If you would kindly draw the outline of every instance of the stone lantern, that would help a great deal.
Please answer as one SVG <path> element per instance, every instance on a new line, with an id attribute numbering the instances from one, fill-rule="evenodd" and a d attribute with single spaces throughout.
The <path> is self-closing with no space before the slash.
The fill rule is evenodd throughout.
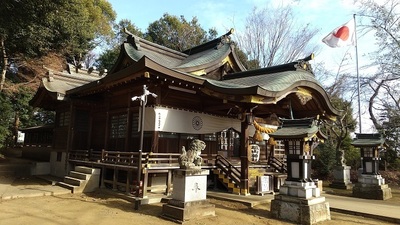
<path id="1" fill-rule="evenodd" d="M 325 202 L 325 197 L 320 197 L 320 190 L 316 185 L 314 181 L 311 177 L 311 162 L 314 158 L 313 151 L 318 144 L 326 138 L 320 131 L 318 125 L 318 120 L 309 119 L 302 119 L 282 120 L 282 127 L 275 132 L 268 135 L 274 139 L 284 141 L 286 156 L 287 154 L 287 162 L 288 172 L 286 181 L 280 188 L 279 194 L 275 196 L 271 203 L 271 212 L 273 217 L 291 221 L 295 223 L 306 224 L 311 224 L 326 220 L 330 220 L 330 216 L 329 203 Z"/>
<path id="2" fill-rule="evenodd" d="M 356 139 L 352 143 L 353 146 L 360 148 L 362 167 L 362 174 L 358 177 L 358 181 L 353 188 L 353 196 L 362 198 L 384 200 L 388 199 L 392 197 L 391 190 L 385 182 L 385 179 L 380 175 L 379 170 L 380 155 L 380 151 L 385 149 L 387 146 L 384 139 L 381 134 L 377 133 L 371 134 L 356 134 Z"/>

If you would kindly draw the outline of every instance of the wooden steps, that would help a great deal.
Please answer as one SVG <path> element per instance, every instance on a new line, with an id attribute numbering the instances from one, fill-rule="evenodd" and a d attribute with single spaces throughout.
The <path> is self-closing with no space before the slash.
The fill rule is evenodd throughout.
<path id="1" fill-rule="evenodd" d="M 214 175 L 216 175 L 219 181 L 227 188 L 230 193 L 239 194 L 239 195 L 243 193 L 242 192 L 239 184 L 236 183 L 231 179 L 227 176 L 219 169 L 213 169 Z"/>

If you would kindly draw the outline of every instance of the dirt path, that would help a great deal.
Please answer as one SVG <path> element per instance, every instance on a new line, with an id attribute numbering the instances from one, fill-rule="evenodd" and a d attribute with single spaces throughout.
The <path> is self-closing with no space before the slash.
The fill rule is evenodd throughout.
<path id="1" fill-rule="evenodd" d="M 145 205 L 141 206 L 139 210 L 134 210 L 134 205 L 130 202 L 116 197 L 107 193 L 97 192 L 89 195 L 81 194 L 69 194 L 65 195 L 15 199 L 0 202 L 0 225 L 21 224 L 39 225 L 55 224 L 76 225 L 137 224 L 162 225 L 177 224 L 158 217 L 162 214 L 162 204 Z M 212 203 L 216 205 L 216 217 L 202 219 L 185 223 L 189 225 L 231 225 L 272 224 L 291 224 L 271 219 L 269 212 L 270 204 L 265 204 L 250 208 L 238 203 L 210 199 Z M 331 212 L 332 220 L 320 223 L 332 225 L 343 224 L 389 224 L 381 221 L 360 217 Z"/>

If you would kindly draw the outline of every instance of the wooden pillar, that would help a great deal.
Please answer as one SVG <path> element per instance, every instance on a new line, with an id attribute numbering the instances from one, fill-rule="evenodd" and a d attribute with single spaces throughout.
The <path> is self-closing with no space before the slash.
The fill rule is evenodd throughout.
<path id="1" fill-rule="evenodd" d="M 87 137 L 88 139 L 86 148 L 89 149 L 91 149 L 92 142 L 92 138 L 93 122 L 93 108 L 97 108 L 96 107 L 95 105 L 91 110 L 87 110 L 89 111 L 89 122 L 88 135 Z M 92 160 L 91 157 L 90 160 Z"/>
<path id="2" fill-rule="evenodd" d="M 113 174 L 113 190 L 116 191 L 117 189 L 118 176 L 118 172 L 119 172 L 117 167 L 112 168 L 114 169 Z"/>
<path id="3" fill-rule="evenodd" d="M 248 125 L 247 121 L 241 123 L 241 130 L 240 149 L 241 169 L 241 194 L 245 195 L 249 194 L 249 182 L 248 173 L 249 169 L 248 156 L 249 133 Z"/>
<path id="4" fill-rule="evenodd" d="M 109 119 L 110 115 L 108 110 L 107 109 L 106 115 L 106 119 L 105 123 L 106 123 L 105 129 L 106 129 L 105 133 L 104 144 L 103 149 L 108 149 L 109 131 L 110 132 L 109 130 L 110 124 L 109 125 L 110 121 L 110 117 Z"/>
<path id="5" fill-rule="evenodd" d="M 128 103 L 127 114 L 127 119 L 126 124 L 127 122 L 126 129 L 125 138 L 124 149 L 128 152 L 133 150 L 129 148 L 129 141 L 131 138 L 131 130 L 132 125 L 131 124 L 132 118 L 130 104 L 131 103 Z M 131 102 L 130 98 L 129 97 L 130 102 Z"/>
<path id="6" fill-rule="evenodd" d="M 105 178 L 106 168 L 105 166 L 102 166 L 101 173 L 101 177 L 100 188 L 106 188 L 105 183 L 105 181 L 104 183 L 106 176 Z"/>
<path id="7" fill-rule="evenodd" d="M 130 189 L 131 181 L 132 171 L 130 170 L 125 171 L 127 172 L 126 177 L 125 192 L 127 195 L 130 194 Z"/>
<path id="8" fill-rule="evenodd" d="M 152 140 L 151 152 L 155 152 L 156 153 L 160 152 L 159 150 L 159 133 L 158 131 L 154 131 L 153 133 Z M 154 99 L 156 105 L 160 105 L 162 100 L 162 97 L 161 86 L 157 85 L 155 85 L 155 93 L 158 97 Z M 164 151 L 166 150 L 162 151 L 161 152 L 166 152 Z"/>
<path id="9" fill-rule="evenodd" d="M 159 148 L 158 142 L 159 144 L 159 133 L 158 131 L 154 131 L 153 133 L 152 140 L 151 152 L 158 153 L 159 151 L 158 146 Z"/>
<path id="10" fill-rule="evenodd" d="M 110 117 L 110 100 L 109 96 L 107 96 L 106 101 L 106 119 L 105 124 L 106 122 L 105 130 L 104 144 L 103 149 L 109 150 L 108 149 L 109 138 L 110 126 Z"/>
<path id="11" fill-rule="evenodd" d="M 141 193 L 142 192 L 141 196 L 142 198 L 146 198 L 147 196 L 148 186 L 149 178 L 149 174 L 147 169 L 145 169 L 147 168 L 143 169 L 143 176 L 144 174 L 143 178 L 142 189 Z M 139 189 L 138 191 L 140 192 L 140 188 Z M 140 183 L 139 186 L 140 187 Z"/>
<path id="12" fill-rule="evenodd" d="M 73 103 L 71 100 L 69 107 L 70 105 L 69 110 L 70 120 L 68 126 L 67 140 L 66 147 L 66 153 L 65 151 L 66 156 L 64 164 L 64 172 L 66 176 L 69 172 L 69 152 L 72 150 L 74 138 L 74 134 L 75 118 L 75 109 L 73 105 Z"/>
<path id="13" fill-rule="evenodd" d="M 172 190 L 172 171 L 174 170 L 169 169 L 167 175 L 167 180 L 166 195 L 169 196 L 171 194 Z"/>

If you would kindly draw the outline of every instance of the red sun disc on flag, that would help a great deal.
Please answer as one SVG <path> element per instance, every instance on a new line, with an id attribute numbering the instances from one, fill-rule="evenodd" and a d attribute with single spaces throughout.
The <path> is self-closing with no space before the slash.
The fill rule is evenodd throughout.
<path id="1" fill-rule="evenodd" d="M 333 34 L 336 37 L 343 40 L 344 41 L 346 41 L 349 37 L 349 28 L 347 26 L 343 26 L 339 28 L 337 32 Z"/>

